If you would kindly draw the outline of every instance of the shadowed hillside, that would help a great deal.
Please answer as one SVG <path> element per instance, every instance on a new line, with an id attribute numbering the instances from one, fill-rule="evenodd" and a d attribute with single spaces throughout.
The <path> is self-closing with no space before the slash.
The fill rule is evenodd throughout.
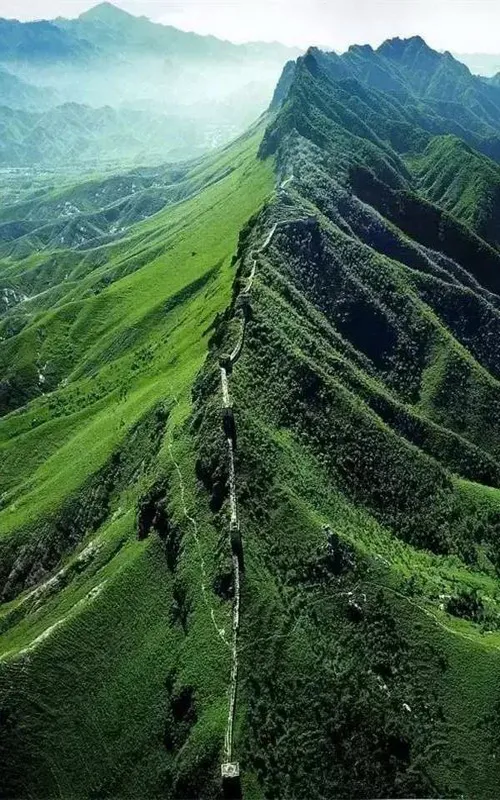
<path id="1" fill-rule="evenodd" d="M 220 798 L 230 790 L 247 798 L 495 797 L 497 793 L 500 654 L 500 255 L 495 231 L 500 127 L 498 97 L 449 56 L 435 53 L 419 38 L 387 42 L 377 51 L 356 45 L 341 57 L 314 49 L 286 67 L 267 115 L 243 137 L 214 156 L 174 168 L 143 170 L 25 191 L 14 185 L 0 217 L 3 293 L 0 353 L 3 365 L 1 444 L 6 477 L 0 515 L 0 695 L 3 724 L 0 734 L 5 796 Z"/>

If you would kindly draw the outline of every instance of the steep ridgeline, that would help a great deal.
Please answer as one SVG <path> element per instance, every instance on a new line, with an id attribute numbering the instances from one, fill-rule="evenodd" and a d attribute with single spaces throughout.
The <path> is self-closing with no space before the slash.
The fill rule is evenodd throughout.
<path id="1" fill-rule="evenodd" d="M 216 329 L 211 355 L 195 389 L 194 433 L 199 454 L 198 473 L 209 495 L 216 525 L 228 519 L 234 467 L 244 570 L 240 583 L 238 687 L 233 748 L 245 797 L 364 797 L 495 796 L 499 775 L 497 763 L 500 660 L 500 543 L 500 259 L 493 226 L 483 226 L 498 175 L 498 165 L 451 133 L 451 121 L 433 118 L 434 101 L 416 93 L 425 76 L 409 87 L 400 44 L 382 48 L 385 67 L 405 88 L 382 90 L 348 71 L 351 54 L 341 59 L 313 51 L 285 70 L 259 154 L 264 161 L 273 155 L 282 184 L 275 197 L 250 224 L 240 242 L 241 263 L 230 308 Z M 231 407 L 234 418 L 234 453 L 228 458 L 219 421 L 221 401 L 217 362 L 239 339 L 242 296 L 246 323 L 242 350 L 231 371 Z M 432 175 L 438 157 L 446 161 L 447 155 L 461 170 L 440 168 L 440 185 Z M 272 232 L 268 247 L 255 258 L 255 248 Z M 382 55 L 368 51 L 366 71 Z M 433 94 L 444 92 L 437 73 Z M 239 291 L 253 275 L 252 292 Z M 440 57 L 429 50 L 431 66 Z"/>
<path id="2" fill-rule="evenodd" d="M 2 271 L 7 291 L 0 347 L 10 371 L 4 395 L 1 447 L 7 477 L 0 514 L 0 680 L 2 788 L 5 796 L 117 797 L 220 798 L 222 794 L 257 798 L 497 797 L 500 778 L 500 254 L 495 225 L 500 146 L 499 95 L 447 55 L 436 54 L 419 38 L 385 43 L 378 51 L 356 46 L 342 57 L 313 50 L 286 67 L 267 118 L 217 156 L 162 178 L 160 213 L 111 233 L 109 212 L 74 251 L 58 249 L 53 209 L 69 201 L 92 217 L 96 200 L 71 188 L 26 201 L 32 226 L 18 232 L 15 211 L 6 211 Z M 51 217 L 43 255 L 33 252 L 45 216 Z M 151 185 L 142 174 L 140 194 L 151 201 Z M 125 189 L 118 216 L 126 218 Z M 113 193 L 113 183 L 95 190 Z"/>

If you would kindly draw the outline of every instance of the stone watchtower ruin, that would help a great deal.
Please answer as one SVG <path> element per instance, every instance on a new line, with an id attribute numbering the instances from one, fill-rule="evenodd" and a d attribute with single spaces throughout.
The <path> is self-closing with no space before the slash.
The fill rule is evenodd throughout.
<path id="1" fill-rule="evenodd" d="M 242 797 L 239 762 L 227 762 L 221 764 L 221 773 L 223 793 L 225 800 L 237 800 Z"/>

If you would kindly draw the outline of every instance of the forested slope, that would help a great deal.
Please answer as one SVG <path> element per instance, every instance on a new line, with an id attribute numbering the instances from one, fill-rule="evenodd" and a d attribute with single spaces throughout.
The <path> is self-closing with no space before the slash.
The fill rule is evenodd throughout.
<path id="1" fill-rule="evenodd" d="M 91 194 L 71 187 L 17 203 L 33 229 L 5 241 L 2 274 L 11 299 L 2 319 L 2 354 L 10 372 L 3 399 L 2 448 L 6 479 L 0 523 L 2 614 L 0 677 L 3 726 L 0 731 L 7 797 L 221 797 L 220 763 L 225 759 L 232 687 L 236 698 L 231 759 L 240 766 L 239 790 L 246 797 L 496 797 L 499 778 L 500 566 L 500 260 L 494 226 L 500 131 L 495 98 L 451 59 L 416 40 L 388 42 L 379 49 L 353 48 L 343 58 L 313 50 L 286 68 L 267 117 L 243 139 L 183 173 L 156 175 L 163 203 L 175 203 L 113 235 L 101 219 L 97 241 L 85 239 L 73 250 L 59 249 L 52 234 L 41 258 L 32 233 L 62 204 L 78 202 L 81 214 L 95 214 Z M 127 192 L 108 180 L 99 187 L 124 215 Z M 18 221 L 13 210 L 4 213 L 4 226 Z M 139 194 L 152 188 L 143 174 Z"/>

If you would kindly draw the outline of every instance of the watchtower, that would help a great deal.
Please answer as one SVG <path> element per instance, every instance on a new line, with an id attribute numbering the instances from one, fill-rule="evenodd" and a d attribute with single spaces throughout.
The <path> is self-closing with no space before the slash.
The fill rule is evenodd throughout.
<path id="1" fill-rule="evenodd" d="M 244 317 L 245 321 L 248 321 L 251 317 L 251 298 L 249 292 L 245 289 L 240 295 L 238 301 Z"/>
<path id="2" fill-rule="evenodd" d="M 221 772 L 223 793 L 226 800 L 238 800 L 242 798 L 239 762 L 226 762 L 221 764 Z"/>
<path id="3" fill-rule="evenodd" d="M 224 407 L 222 411 L 223 421 L 223 427 L 226 437 L 232 440 L 234 446 L 236 446 L 236 428 L 233 409 L 230 407 Z"/>
<path id="4" fill-rule="evenodd" d="M 239 523 L 237 520 L 230 520 L 230 536 L 232 553 L 238 560 L 239 567 L 241 572 L 244 573 L 244 568 L 243 545 Z"/>
<path id="5" fill-rule="evenodd" d="M 232 363 L 231 358 L 229 354 L 224 354 L 219 357 L 219 365 L 220 367 L 225 369 L 228 374 L 230 374 L 232 370 Z"/>

